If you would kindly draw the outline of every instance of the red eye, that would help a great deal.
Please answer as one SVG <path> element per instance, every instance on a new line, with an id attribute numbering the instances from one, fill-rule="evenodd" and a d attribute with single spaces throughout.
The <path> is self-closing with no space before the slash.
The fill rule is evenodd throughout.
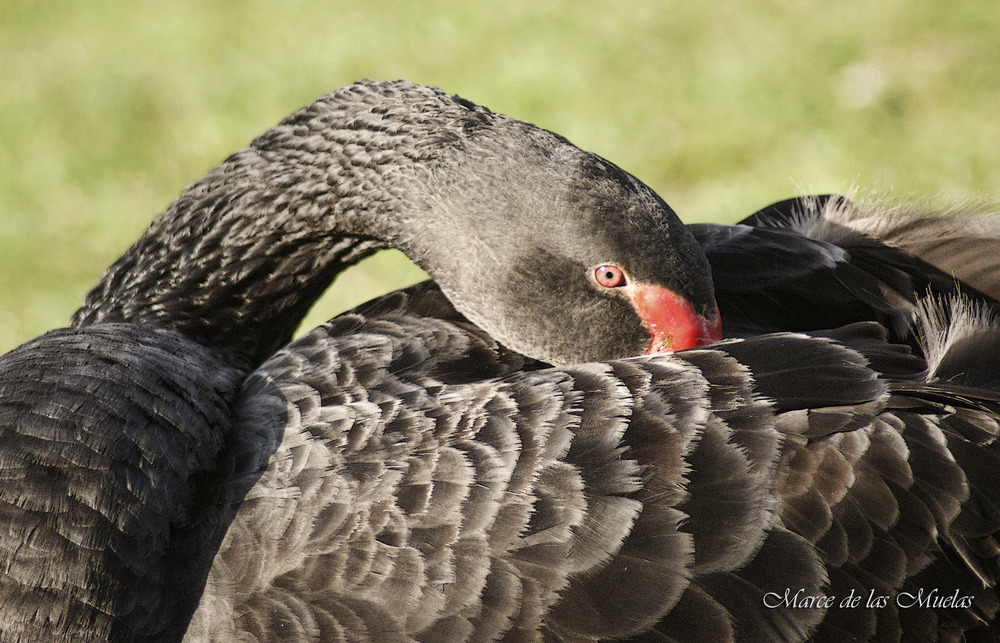
<path id="1" fill-rule="evenodd" d="M 602 286 L 608 288 L 613 288 L 625 286 L 627 282 L 623 271 L 618 267 L 614 265 L 602 265 L 596 268 L 594 275 L 597 282 Z"/>

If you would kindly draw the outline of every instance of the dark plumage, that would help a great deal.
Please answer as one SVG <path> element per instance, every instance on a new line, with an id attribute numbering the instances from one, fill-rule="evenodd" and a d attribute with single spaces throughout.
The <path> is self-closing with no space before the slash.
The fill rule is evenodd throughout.
<path id="1" fill-rule="evenodd" d="M 883 202 L 860 204 L 839 196 L 826 195 L 791 199 L 770 205 L 736 225 L 695 224 L 688 226 L 709 258 L 727 336 L 747 336 L 783 330 L 819 330 L 862 320 L 880 321 L 897 340 L 908 337 L 918 299 L 931 295 L 942 298 L 954 296 L 988 307 L 994 306 L 1000 291 L 991 267 L 995 267 L 992 248 L 1000 233 L 1000 215 L 961 215 L 961 209 L 951 216 L 921 212 L 920 208 Z"/>
<path id="2" fill-rule="evenodd" d="M 655 193 L 618 168 L 542 130 L 430 89 L 403 83 L 364 82 L 323 98 L 271 130 L 187 189 L 102 278 L 68 328 L 50 332 L 0 358 L 0 631 L 4 640 L 567 640 L 755 640 L 945 638 L 988 626 L 995 614 L 1000 491 L 995 477 L 1000 410 L 995 363 L 983 365 L 973 346 L 999 347 L 1000 332 L 990 320 L 992 261 L 968 250 L 955 226 L 951 246 L 915 243 L 907 231 L 933 229 L 932 219 L 882 235 L 854 229 L 851 242 L 805 235 L 801 221 L 832 222 L 853 203 L 830 199 L 781 203 L 743 227 L 684 227 Z M 403 249 L 437 281 L 383 297 L 291 341 L 291 334 L 312 301 L 342 268 L 386 244 Z M 716 321 L 713 273 L 725 329 L 741 337 L 667 355 L 636 356 L 674 340 L 665 318 L 647 319 L 649 291 L 708 338 Z M 921 589 L 970 598 L 954 608 L 900 607 L 895 601 Z M 891 598 L 884 608 L 840 608 L 851 592 Z M 965 299 L 918 302 L 928 285 L 934 294 Z M 824 326 L 819 310 L 847 310 Z M 975 261 L 950 262 L 951 248 Z"/>

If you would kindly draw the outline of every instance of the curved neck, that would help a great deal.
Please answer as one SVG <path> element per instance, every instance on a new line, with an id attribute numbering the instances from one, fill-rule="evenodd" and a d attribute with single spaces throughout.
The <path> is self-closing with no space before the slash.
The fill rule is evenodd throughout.
<path id="1" fill-rule="evenodd" d="M 218 229 L 210 225 L 207 234 L 198 235 L 202 242 L 187 248 L 179 241 L 193 226 L 172 208 L 131 248 L 107 270 L 71 320 L 74 326 L 112 322 L 140 323 L 174 331 L 218 352 L 233 367 L 252 369 L 290 340 L 307 311 L 342 270 L 384 246 L 379 240 L 340 233 L 323 238 L 285 233 L 265 224 L 275 219 L 276 212 L 258 209 L 254 214 L 255 223 L 237 234 L 245 243 L 208 241 Z"/>
<path id="2" fill-rule="evenodd" d="M 648 331 L 627 300 L 598 290 L 585 277 L 593 267 L 608 263 L 627 263 L 634 280 L 662 285 L 693 303 L 698 314 L 710 315 L 715 308 L 707 263 L 697 244 L 666 204 L 645 185 L 603 159 L 578 149 L 557 135 L 433 89 L 401 82 L 361 83 L 341 89 L 300 110 L 190 186 L 102 278 L 73 319 L 74 325 L 127 321 L 175 331 L 214 350 L 236 367 L 252 368 L 288 341 L 310 306 L 341 270 L 381 247 L 396 247 L 434 278 L 459 312 L 507 347 L 538 359 L 566 362 L 639 352 L 649 341 Z M 565 332 L 566 319 L 580 331 L 572 337 Z"/>
<path id="3" fill-rule="evenodd" d="M 398 234 L 397 212 L 404 211 L 408 220 L 424 206 L 402 202 L 420 190 L 405 189 L 434 156 L 415 141 L 426 136 L 399 114 L 381 114 L 366 102 L 367 93 L 348 88 L 314 103 L 285 120 L 186 189 L 131 248 L 107 270 L 71 320 L 77 326 L 106 322 L 140 323 L 173 330 L 217 351 L 236 367 L 252 368 L 289 340 L 305 314 L 339 272 L 383 246 L 404 247 L 420 226 L 406 220 L 406 235 Z"/>

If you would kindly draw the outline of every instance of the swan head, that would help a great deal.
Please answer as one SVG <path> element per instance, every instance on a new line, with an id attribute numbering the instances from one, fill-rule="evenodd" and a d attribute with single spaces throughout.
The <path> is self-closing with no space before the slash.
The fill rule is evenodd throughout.
<path id="1" fill-rule="evenodd" d="M 654 191 L 633 176 L 599 156 L 579 149 L 561 136 L 457 98 L 441 95 L 447 117 L 434 119 L 416 145 L 422 164 L 409 167 L 411 183 L 393 217 L 405 225 L 389 224 L 391 241 L 433 277 L 458 310 L 508 348 L 553 364 L 612 359 L 700 346 L 721 339 L 721 325 L 708 263 L 698 243 L 669 206 Z"/>
<path id="2" fill-rule="evenodd" d="M 325 219 L 314 226 L 379 240 L 402 251 L 431 275 L 460 312 L 509 348 L 533 358 L 555 364 L 608 359 L 688 348 L 719 339 L 721 327 L 708 262 L 692 235 L 656 192 L 617 166 L 551 132 L 434 89 L 402 81 L 384 82 L 363 81 L 321 99 L 255 141 L 256 153 L 296 167 L 309 181 L 277 186 L 282 199 L 292 189 L 309 194 L 299 201 Z"/>

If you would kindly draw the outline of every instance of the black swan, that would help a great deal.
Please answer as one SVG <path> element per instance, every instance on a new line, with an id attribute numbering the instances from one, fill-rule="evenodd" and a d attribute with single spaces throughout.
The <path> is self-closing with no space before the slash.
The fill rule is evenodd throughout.
<path id="1" fill-rule="evenodd" d="M 547 640 L 930 640 L 990 629 L 995 612 L 1000 495 L 996 438 L 1000 408 L 995 362 L 980 359 L 1000 344 L 987 268 L 964 273 L 933 252 L 908 252 L 903 233 L 856 256 L 795 226 L 854 206 L 834 196 L 776 204 L 756 226 L 685 228 L 660 198 L 626 172 L 548 132 L 435 90 L 404 83 L 361 82 L 323 98 L 279 124 L 188 188 L 99 282 L 67 328 L 51 331 L 0 357 L 0 629 L 3 640 L 376 641 Z M 307 308 L 340 270 L 384 245 L 402 249 L 437 281 L 377 299 L 290 342 Z M 770 303 L 788 312 L 797 305 L 843 311 L 831 325 L 801 313 L 783 329 L 780 315 L 753 311 Z M 792 278 L 767 276 L 776 256 L 798 244 L 804 253 Z M 829 301 L 810 283 L 838 282 Z"/>

